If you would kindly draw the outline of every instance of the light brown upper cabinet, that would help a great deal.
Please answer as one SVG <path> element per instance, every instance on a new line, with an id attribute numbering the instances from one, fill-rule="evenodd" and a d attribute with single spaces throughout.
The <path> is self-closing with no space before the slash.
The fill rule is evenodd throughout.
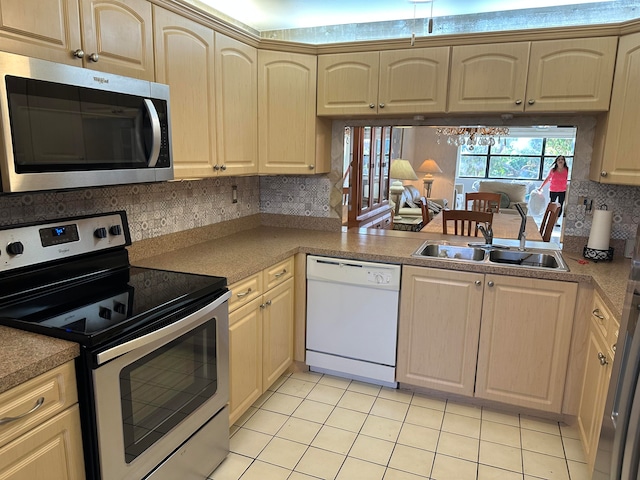
<path id="1" fill-rule="evenodd" d="M 457 46 L 453 46 L 448 112 L 547 112 L 608 111 L 617 43 L 617 37 L 594 38 Z"/>
<path id="2" fill-rule="evenodd" d="M 593 156 L 591 162 L 590 179 L 601 183 L 614 184 L 640 185 L 640 163 L 637 158 L 640 150 L 640 136 L 637 131 L 637 127 L 640 120 L 640 111 L 637 107 L 640 103 L 640 91 L 638 87 L 640 80 L 640 33 L 620 37 L 611 101 L 610 111 L 599 120 L 595 135 Z"/>
<path id="3" fill-rule="evenodd" d="M 214 176 L 216 161 L 215 94 L 214 85 L 214 31 L 209 28 L 154 5 L 156 68 L 156 78 L 158 82 L 168 84 L 170 88 L 171 103 L 172 151 L 174 162 L 174 173 L 176 178 L 198 178 Z"/>
<path id="4" fill-rule="evenodd" d="M 62 63 L 90 68 L 96 70 L 154 81 L 152 5 L 145 0 L 8 0 L 0 2 L 0 50 Z"/>
<path id="5" fill-rule="evenodd" d="M 318 86 L 317 107 L 318 115 L 336 116 L 345 115 L 364 115 L 381 114 L 388 115 L 445 112 L 450 47 L 435 47 L 372 52 L 318 55 Z"/>
<path id="6" fill-rule="evenodd" d="M 330 170 L 331 123 L 316 117 L 316 78 L 317 64 L 315 55 L 300 54 L 263 50 L 258 51 L 258 127 L 259 149 L 259 174 L 306 174 L 325 173 Z"/>
<path id="7" fill-rule="evenodd" d="M 215 37 L 215 76 L 217 140 L 217 164 L 212 168 L 220 174 L 228 176 L 235 175 L 258 174 L 257 93 L 257 49 L 216 32 Z"/>

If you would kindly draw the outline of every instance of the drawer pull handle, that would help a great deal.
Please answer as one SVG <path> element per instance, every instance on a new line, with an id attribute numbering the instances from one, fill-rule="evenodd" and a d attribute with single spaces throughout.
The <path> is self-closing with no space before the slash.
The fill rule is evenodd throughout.
<path id="1" fill-rule="evenodd" d="M 241 292 L 235 295 L 239 298 L 242 298 L 246 296 L 253 291 L 251 290 L 253 289 L 249 288 L 244 292 Z"/>
<path id="2" fill-rule="evenodd" d="M 283 269 L 282 272 L 277 273 L 274 275 L 276 279 L 277 278 L 278 278 L 286 274 L 287 272 L 287 270 L 285 269 Z"/>
<path id="3" fill-rule="evenodd" d="M 605 319 L 604 315 L 601 314 L 599 309 L 595 308 L 592 312 L 593 315 L 600 320 L 604 320 Z"/>
<path id="4" fill-rule="evenodd" d="M 601 365 L 604 366 L 608 364 L 608 362 L 606 356 L 601 352 L 598 353 L 598 358 L 600 362 Z"/>
<path id="5" fill-rule="evenodd" d="M 39 397 L 34 406 L 28 411 L 22 414 L 15 417 L 5 417 L 0 419 L 0 425 L 2 425 L 16 421 L 21 419 L 33 413 L 39 409 L 44 403 L 45 399 L 44 397 Z"/>

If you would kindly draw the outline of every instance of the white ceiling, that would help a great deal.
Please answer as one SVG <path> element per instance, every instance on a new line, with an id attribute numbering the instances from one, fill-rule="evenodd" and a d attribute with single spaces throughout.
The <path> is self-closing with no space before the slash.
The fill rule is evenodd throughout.
<path id="1" fill-rule="evenodd" d="M 433 17 L 456 15 L 482 13 L 529 8 L 538 8 L 554 6 L 593 3 L 604 0 L 537 0 L 533 2 L 518 0 L 432 0 L 392 0 L 218 0 L 198 0 L 210 7 L 259 31 L 315 27 L 320 26 L 410 19 L 414 18 L 414 8 L 416 18 L 430 18 L 433 5 Z"/>

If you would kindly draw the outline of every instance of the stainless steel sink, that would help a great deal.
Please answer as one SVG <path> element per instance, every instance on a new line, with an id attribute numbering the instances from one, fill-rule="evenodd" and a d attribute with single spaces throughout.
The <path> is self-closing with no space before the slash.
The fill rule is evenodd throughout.
<path id="1" fill-rule="evenodd" d="M 459 246 L 440 244 L 428 243 L 422 245 L 414 254 L 414 256 L 419 256 L 434 257 L 446 259 L 454 259 L 472 261 L 483 261 L 485 258 L 485 250 L 478 248 Z"/>
<path id="2" fill-rule="evenodd" d="M 532 267 L 552 269 L 566 268 L 562 258 L 555 253 L 546 253 L 528 250 L 524 251 L 512 250 L 494 250 L 489 253 L 489 262 L 495 263 L 506 264 L 515 266 Z"/>
<path id="3" fill-rule="evenodd" d="M 487 265 L 501 265 L 520 268 L 551 269 L 561 271 L 570 271 L 559 251 L 540 249 L 528 249 L 521 251 L 514 247 L 510 247 L 494 245 L 453 245 L 448 242 L 442 242 L 429 240 L 424 243 L 413 253 L 413 257 L 428 257 L 436 259 L 459 261 L 473 263 L 483 263 Z"/>

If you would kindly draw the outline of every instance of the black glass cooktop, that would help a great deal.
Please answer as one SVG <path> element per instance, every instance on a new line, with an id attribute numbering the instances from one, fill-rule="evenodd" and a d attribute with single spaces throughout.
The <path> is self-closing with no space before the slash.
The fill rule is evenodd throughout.
<path id="1" fill-rule="evenodd" d="M 102 344 L 116 337 L 121 336 L 195 303 L 214 299 L 226 291 L 226 279 L 222 277 L 198 275 L 176 272 L 127 266 L 113 271 L 94 273 L 86 278 L 75 278 L 71 281 L 54 284 L 46 288 L 39 288 L 30 293 L 25 293 L 0 300 L 0 324 L 32 331 L 50 336 L 72 340 L 88 346 Z"/>

